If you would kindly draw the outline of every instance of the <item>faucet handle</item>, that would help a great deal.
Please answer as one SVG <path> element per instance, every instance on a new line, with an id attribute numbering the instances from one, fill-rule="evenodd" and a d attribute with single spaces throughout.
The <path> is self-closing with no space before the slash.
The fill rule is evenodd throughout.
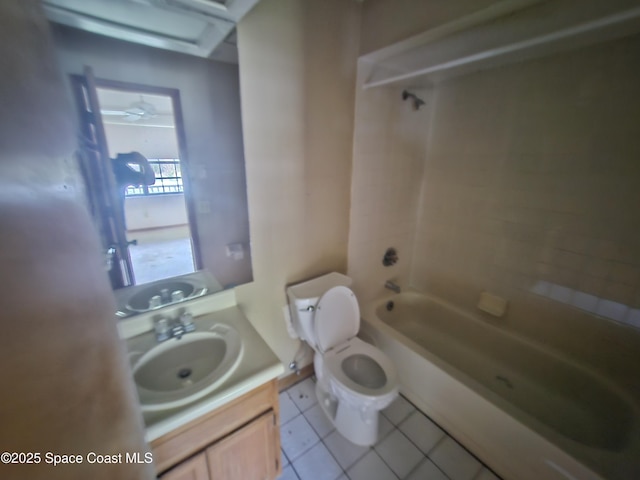
<path id="1" fill-rule="evenodd" d="M 171 331 L 168 319 L 162 316 L 156 316 L 154 319 L 154 329 L 156 336 L 157 341 L 161 342 L 169 339 L 171 335 L 170 331 Z"/>
<path id="2" fill-rule="evenodd" d="M 179 316 L 179 322 L 183 327 L 185 331 L 186 332 L 190 332 L 195 331 L 196 327 L 193 320 L 193 316 L 190 312 L 186 312 Z"/>

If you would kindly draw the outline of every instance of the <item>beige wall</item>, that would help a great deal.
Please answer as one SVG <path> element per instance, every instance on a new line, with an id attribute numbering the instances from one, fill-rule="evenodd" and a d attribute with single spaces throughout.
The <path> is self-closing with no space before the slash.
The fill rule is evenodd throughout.
<path id="1" fill-rule="evenodd" d="M 498 2 L 498 0 L 428 0 L 366 0 L 363 5 L 360 54 L 366 54 L 430 29 L 447 23 L 480 10 Z"/>
<path id="2" fill-rule="evenodd" d="M 434 92 L 434 118 L 428 134 L 428 147 L 412 280 L 415 285 L 473 310 L 481 290 L 489 290 L 510 300 L 509 314 L 500 323 L 555 347 L 586 358 L 601 368 L 628 361 L 638 342 L 640 330 L 603 320 L 594 315 L 640 326 L 640 195 L 638 184 L 640 177 L 640 101 L 636 92 L 640 81 L 640 37 L 633 38 L 465 77 L 438 86 Z"/>
<path id="3" fill-rule="evenodd" d="M 247 214 L 247 206 L 238 73 L 237 66 L 128 43 L 67 28 L 55 27 L 54 32 L 57 52 L 62 70 L 67 74 L 82 73 L 84 65 L 91 65 L 97 78 L 179 89 L 186 136 L 186 146 L 195 206 L 203 264 L 225 285 L 241 284 L 252 280 L 250 251 L 243 260 L 234 260 L 226 256 L 226 245 L 232 243 L 241 243 L 250 248 L 249 224 Z"/>
<path id="4" fill-rule="evenodd" d="M 238 27 L 243 122 L 254 272 L 254 282 L 236 289 L 239 302 L 251 321 L 282 361 L 288 363 L 295 353 L 298 343 L 290 339 L 286 332 L 282 309 L 286 305 L 285 285 L 334 270 L 346 271 L 355 75 L 357 48 L 359 7 L 355 2 L 329 1 L 262 0 Z"/>

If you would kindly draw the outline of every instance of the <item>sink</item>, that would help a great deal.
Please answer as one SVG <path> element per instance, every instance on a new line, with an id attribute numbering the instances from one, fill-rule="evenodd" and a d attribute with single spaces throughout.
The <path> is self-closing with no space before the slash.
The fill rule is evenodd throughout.
<path id="1" fill-rule="evenodd" d="M 129 352 L 135 382 L 143 411 L 161 411 L 185 405 L 198 399 L 212 392 L 231 375 L 239 363 L 243 352 L 242 342 L 237 331 L 228 324 L 215 324 L 207 330 L 184 334 L 180 339 L 174 338 L 154 346 L 145 352 L 137 351 Z"/>
<path id="2" fill-rule="evenodd" d="M 144 312 L 150 310 L 150 302 L 153 296 L 157 296 L 162 297 L 162 290 L 167 291 L 169 295 L 175 291 L 181 291 L 184 298 L 178 301 L 203 295 L 208 292 L 206 287 L 200 286 L 192 282 L 185 280 L 163 280 L 154 283 L 140 290 L 129 298 L 126 308 L 134 312 Z M 174 301 L 166 301 L 154 308 L 160 308 L 172 303 L 178 303 Z"/>

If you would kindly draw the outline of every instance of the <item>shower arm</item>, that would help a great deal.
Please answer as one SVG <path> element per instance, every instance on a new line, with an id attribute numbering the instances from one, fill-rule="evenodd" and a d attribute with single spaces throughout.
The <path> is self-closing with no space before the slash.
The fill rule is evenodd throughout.
<path id="1" fill-rule="evenodd" d="M 426 103 L 425 101 L 420 98 L 416 95 L 406 90 L 403 90 L 402 95 L 403 102 L 410 98 L 412 99 L 413 103 L 414 110 L 419 110 L 421 106 L 425 105 Z"/>

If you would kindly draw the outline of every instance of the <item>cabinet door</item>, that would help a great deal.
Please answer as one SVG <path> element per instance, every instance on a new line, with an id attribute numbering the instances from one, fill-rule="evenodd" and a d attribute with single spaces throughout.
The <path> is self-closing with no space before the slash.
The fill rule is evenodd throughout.
<path id="1" fill-rule="evenodd" d="M 278 430 L 277 430 L 275 413 L 271 411 L 264 414 L 249 424 L 210 447 L 206 451 L 207 459 L 211 480 L 270 480 L 274 479 L 278 471 L 279 454 L 276 450 Z"/>
<path id="2" fill-rule="evenodd" d="M 159 477 L 162 480 L 209 480 L 209 473 L 207 465 L 207 459 L 205 453 L 201 453 L 183 462 L 174 468 Z"/>

